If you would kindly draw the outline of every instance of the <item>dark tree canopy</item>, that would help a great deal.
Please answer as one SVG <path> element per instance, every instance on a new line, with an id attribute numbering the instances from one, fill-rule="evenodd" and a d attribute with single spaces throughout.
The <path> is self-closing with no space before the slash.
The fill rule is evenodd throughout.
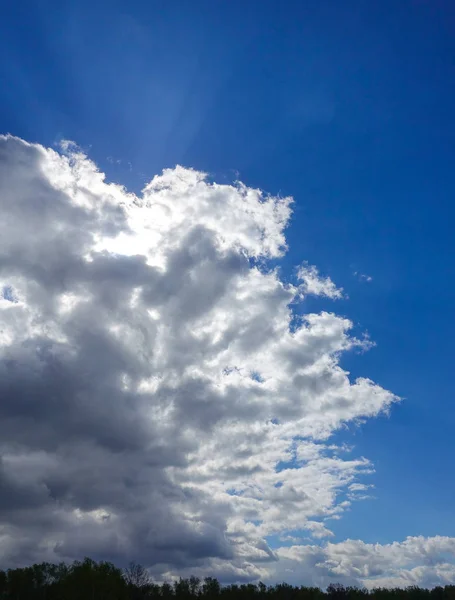
<path id="1" fill-rule="evenodd" d="M 455 600 L 455 586 L 436 587 L 431 590 L 416 587 L 389 589 L 380 588 L 369 591 L 365 589 L 344 586 L 336 583 L 329 585 L 326 591 L 313 587 L 298 587 L 283 583 L 267 587 L 264 583 L 221 586 L 217 579 L 208 576 L 203 580 L 193 576 L 187 579 L 181 578 L 173 583 L 154 583 L 147 570 L 141 565 L 133 563 L 123 570 L 108 562 L 96 562 L 87 557 L 83 561 L 76 561 L 69 565 L 62 563 L 57 565 L 48 563 L 35 564 L 29 567 L 0 571 L 0 600 L 157 600 L 161 599 L 178 600 L 312 600 Z"/>

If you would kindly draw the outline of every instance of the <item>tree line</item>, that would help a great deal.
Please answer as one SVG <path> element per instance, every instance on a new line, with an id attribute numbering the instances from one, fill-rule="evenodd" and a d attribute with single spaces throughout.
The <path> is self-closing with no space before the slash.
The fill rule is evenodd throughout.
<path id="1" fill-rule="evenodd" d="M 75 561 L 71 564 L 62 563 L 58 564 L 42 563 L 23 568 L 0 570 L 0 600 L 238 600 L 451 600 L 455 600 L 455 585 L 451 585 L 429 589 L 414 587 L 390 589 L 380 588 L 371 590 L 334 584 L 329 585 L 325 592 L 316 587 L 298 587 L 283 583 L 267 586 L 263 583 L 234 584 L 222 586 L 216 578 L 208 577 L 202 580 L 193 576 L 187 579 L 181 578 L 176 582 L 158 584 L 152 581 L 147 571 L 143 566 L 133 563 L 126 569 L 121 569 L 109 562 L 98 562 L 86 557 L 83 561 Z"/>

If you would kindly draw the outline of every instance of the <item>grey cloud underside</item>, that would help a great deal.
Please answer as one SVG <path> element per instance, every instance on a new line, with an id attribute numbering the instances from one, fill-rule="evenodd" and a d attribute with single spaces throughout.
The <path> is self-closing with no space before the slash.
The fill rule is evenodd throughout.
<path id="1" fill-rule="evenodd" d="M 286 252 L 284 230 L 290 217 L 291 199 L 272 198 L 245 187 L 209 185 L 203 174 L 178 166 L 153 179 L 139 198 L 107 182 L 90 161 L 69 145 L 63 154 L 7 136 L 0 141 L 0 405 L 0 556 L 7 567 L 39 560 L 67 560 L 87 555 L 123 564 L 133 559 L 145 563 L 159 577 L 188 572 L 219 575 L 224 581 L 280 577 L 279 568 L 290 558 L 268 547 L 266 536 L 304 530 L 317 539 L 331 535 L 329 517 L 338 518 L 348 506 L 339 496 L 373 468 L 366 459 L 352 457 L 327 443 L 330 434 L 344 423 L 372 417 L 388 409 L 398 398 L 365 378 L 352 382 L 338 364 L 340 353 L 366 344 L 349 335 L 350 322 L 331 313 L 308 314 L 297 329 L 291 329 L 293 304 L 310 293 L 338 299 L 343 296 L 330 279 L 320 277 L 315 267 L 302 266 L 296 285 L 281 283 L 278 272 L 257 266 Z M 307 578 L 331 577 L 331 562 L 319 576 L 313 558 L 321 549 L 299 558 Z M 352 486 L 351 501 L 363 491 Z"/>

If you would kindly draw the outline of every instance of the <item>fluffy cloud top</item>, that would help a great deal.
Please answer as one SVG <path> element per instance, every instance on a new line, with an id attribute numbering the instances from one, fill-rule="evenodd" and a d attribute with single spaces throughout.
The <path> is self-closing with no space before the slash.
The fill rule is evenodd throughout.
<path id="1" fill-rule="evenodd" d="M 5 566 L 40 560 L 58 561 L 88 555 L 117 562 L 142 561 L 158 575 L 199 571 L 229 579 L 273 578 L 284 563 L 308 560 L 335 575 L 369 577 L 364 565 L 357 568 L 358 542 L 272 549 L 266 541 L 271 534 L 290 535 L 303 529 L 318 540 L 331 535 L 329 518 L 338 518 L 363 488 L 357 479 L 373 469 L 366 458 L 355 458 L 327 441 L 332 432 L 346 422 L 373 417 L 386 410 L 397 398 L 365 377 L 352 381 L 338 363 L 341 354 L 364 343 L 350 336 L 351 322 L 332 313 L 307 314 L 296 329 L 292 306 L 310 293 L 336 298 L 342 295 L 330 279 L 321 278 L 317 270 L 304 264 L 295 285 L 282 283 L 276 270 L 267 269 L 267 259 L 277 259 L 286 251 L 285 228 L 291 215 L 291 199 L 270 197 L 242 185 L 216 185 L 202 173 L 176 166 L 155 177 L 138 197 L 105 180 L 94 164 L 69 143 L 60 153 L 7 136 L 0 140 L 0 487 L 0 555 Z M 337 547 L 351 557 L 349 564 L 336 551 Z M 341 492 L 348 492 L 350 500 L 341 500 Z"/>

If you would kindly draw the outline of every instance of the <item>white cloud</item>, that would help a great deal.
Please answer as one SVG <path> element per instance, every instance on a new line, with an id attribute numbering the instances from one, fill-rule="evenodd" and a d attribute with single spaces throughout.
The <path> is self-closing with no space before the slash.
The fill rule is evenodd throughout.
<path id="1" fill-rule="evenodd" d="M 354 275 L 355 276 L 361 281 L 371 283 L 369 282 L 373 281 L 373 277 L 369 275 L 361 273 L 355 270 Z"/>
<path id="2" fill-rule="evenodd" d="M 342 495 L 362 490 L 360 478 L 374 471 L 368 460 L 327 442 L 331 434 L 346 423 L 373 417 L 389 409 L 398 398 L 365 377 L 352 381 L 339 364 L 340 355 L 355 347 L 369 345 L 350 336 L 351 321 L 331 313 L 307 314 L 296 329 L 292 327 L 294 303 L 306 293 L 338 298 L 343 294 L 329 278 L 321 278 L 315 267 L 301 267 L 299 287 L 283 283 L 277 270 L 266 270 L 267 259 L 278 259 L 286 252 L 285 228 L 291 216 L 291 199 L 270 197 L 242 185 L 209 184 L 204 174 L 177 166 L 152 179 L 139 198 L 115 184 L 107 184 L 93 163 L 68 142 L 63 154 L 10 137 L 0 139 L 0 280 L 3 291 L 0 301 L 0 484 L 0 553 L 6 565 L 89 556 L 122 562 L 137 560 L 148 564 L 156 575 L 191 572 L 217 575 L 225 579 L 272 578 L 275 566 L 290 558 L 269 548 L 265 539 L 271 535 L 292 536 L 304 528 L 315 537 L 331 536 L 325 520 L 339 518 L 350 504 Z M 300 546 L 309 554 L 314 546 Z"/>
<path id="3" fill-rule="evenodd" d="M 299 287 L 303 295 L 310 294 L 308 295 L 324 296 L 333 299 L 339 299 L 343 298 L 343 290 L 337 287 L 330 277 L 321 277 L 317 268 L 314 266 L 305 263 L 298 269 L 297 276 L 302 283 Z"/>
<path id="4" fill-rule="evenodd" d="M 394 542 L 390 544 L 368 544 L 358 540 L 349 540 L 339 543 L 328 543 L 323 546 L 300 545 L 278 548 L 277 553 L 281 560 L 277 563 L 275 577 L 285 569 L 289 569 L 292 573 L 315 571 L 315 576 L 326 583 L 336 580 L 351 584 L 362 585 L 369 588 L 380 587 L 406 587 L 412 585 L 427 587 L 452 583 L 455 579 L 455 538 L 439 536 L 427 538 L 420 536 L 407 538 L 402 542 Z"/>
<path id="5" fill-rule="evenodd" d="M 333 532 L 326 527 L 323 523 L 316 521 L 307 521 L 305 528 L 306 530 L 310 531 L 313 538 L 320 539 L 334 536 Z"/>

